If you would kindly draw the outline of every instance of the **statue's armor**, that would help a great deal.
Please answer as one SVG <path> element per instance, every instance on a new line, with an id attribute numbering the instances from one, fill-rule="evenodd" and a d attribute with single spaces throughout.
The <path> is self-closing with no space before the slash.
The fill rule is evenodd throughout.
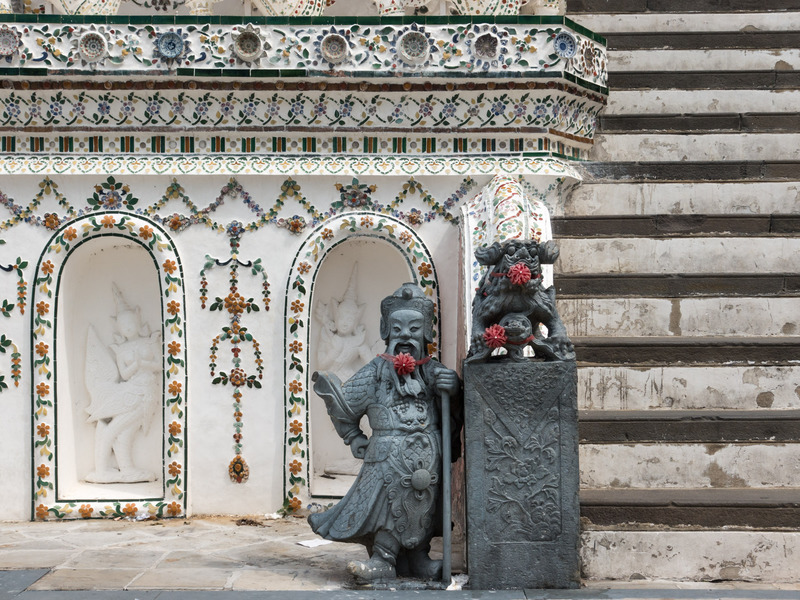
<path id="1" fill-rule="evenodd" d="M 412 549 L 428 543 L 433 534 L 441 471 L 441 447 L 440 416 L 432 386 L 436 371 L 443 368 L 436 360 L 417 367 L 415 380 L 421 385 L 421 392 L 415 395 L 407 393 L 420 387 L 406 382 L 411 376 L 397 378 L 390 363 L 379 357 L 371 361 L 343 385 L 344 397 L 324 397 L 329 413 L 340 436 L 348 444 L 361 434 L 358 421 L 366 414 L 372 431 L 361 471 L 356 481 L 346 496 L 329 511 L 312 515 L 309 520 L 315 532 L 329 539 L 363 543 L 380 530 L 389 531 L 402 547 Z"/>

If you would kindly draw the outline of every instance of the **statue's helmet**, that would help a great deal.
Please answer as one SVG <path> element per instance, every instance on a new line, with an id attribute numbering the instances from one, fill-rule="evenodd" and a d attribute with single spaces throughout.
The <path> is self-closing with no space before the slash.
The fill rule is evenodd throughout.
<path id="1" fill-rule="evenodd" d="M 390 331 L 389 318 L 392 313 L 399 310 L 412 310 L 424 315 L 424 338 L 427 345 L 433 341 L 434 309 L 434 303 L 426 297 L 422 289 L 416 283 L 404 283 L 399 289 L 382 300 L 381 305 L 380 335 L 384 342 L 388 340 Z"/>

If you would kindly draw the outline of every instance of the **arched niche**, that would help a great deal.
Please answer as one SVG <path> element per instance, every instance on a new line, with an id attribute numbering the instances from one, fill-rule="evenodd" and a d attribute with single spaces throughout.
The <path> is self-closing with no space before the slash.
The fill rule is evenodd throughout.
<path id="1" fill-rule="evenodd" d="M 54 234 L 40 258 L 33 288 L 32 400 L 33 404 L 33 517 L 37 519 L 107 517 L 178 516 L 186 513 L 186 426 L 186 368 L 184 290 L 181 263 L 173 243 L 159 225 L 140 216 L 121 212 L 93 214 L 68 223 Z"/>
<path id="2" fill-rule="evenodd" d="M 430 253 L 415 231 L 393 217 L 357 212 L 343 215 L 326 222 L 312 233 L 297 253 L 287 282 L 285 360 L 286 369 L 285 406 L 285 511 L 296 510 L 314 500 L 327 503 L 326 499 L 341 497 L 353 480 L 345 465 L 344 473 L 337 473 L 340 464 L 349 462 L 350 452 L 334 432 L 323 404 L 311 391 L 311 375 L 320 361 L 317 350 L 331 301 L 337 302 L 347 293 L 354 263 L 359 262 L 356 280 L 358 303 L 365 305 L 360 321 L 364 326 L 369 353 L 381 345 L 377 334 L 380 300 L 407 281 L 416 281 L 435 304 L 435 340 L 429 351 L 437 357 L 439 349 L 439 305 L 437 277 Z M 322 477 L 329 463 L 335 480 Z M 353 364 L 365 365 L 364 356 L 353 357 Z"/>

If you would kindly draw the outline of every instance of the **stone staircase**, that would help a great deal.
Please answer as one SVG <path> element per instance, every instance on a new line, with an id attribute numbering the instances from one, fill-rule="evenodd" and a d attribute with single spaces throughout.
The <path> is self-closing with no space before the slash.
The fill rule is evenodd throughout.
<path id="1" fill-rule="evenodd" d="M 568 17 L 609 39 L 610 100 L 584 181 L 554 213 L 553 228 L 562 250 L 556 274 L 560 310 L 577 346 L 579 373 L 584 577 L 591 579 L 666 579 L 795 581 L 800 579 L 800 12 L 800 0 L 568 0 Z"/>

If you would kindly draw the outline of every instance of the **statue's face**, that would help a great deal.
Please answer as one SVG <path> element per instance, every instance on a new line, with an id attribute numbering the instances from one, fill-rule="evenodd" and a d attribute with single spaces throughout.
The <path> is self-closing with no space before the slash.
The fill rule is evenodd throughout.
<path id="1" fill-rule="evenodd" d="M 139 320 L 137 314 L 132 311 L 126 311 L 119 314 L 116 321 L 117 329 L 119 333 L 129 340 L 138 336 L 139 328 Z"/>
<path id="2" fill-rule="evenodd" d="M 387 351 L 391 354 L 408 353 L 418 360 L 423 358 L 425 349 L 424 332 L 425 324 L 424 315 L 414 310 L 405 309 L 393 312 L 389 317 L 389 334 Z"/>
<path id="3" fill-rule="evenodd" d="M 348 335 L 353 332 L 357 323 L 359 312 L 358 306 L 355 302 L 344 300 L 339 306 L 335 316 L 335 322 L 338 333 Z"/>

